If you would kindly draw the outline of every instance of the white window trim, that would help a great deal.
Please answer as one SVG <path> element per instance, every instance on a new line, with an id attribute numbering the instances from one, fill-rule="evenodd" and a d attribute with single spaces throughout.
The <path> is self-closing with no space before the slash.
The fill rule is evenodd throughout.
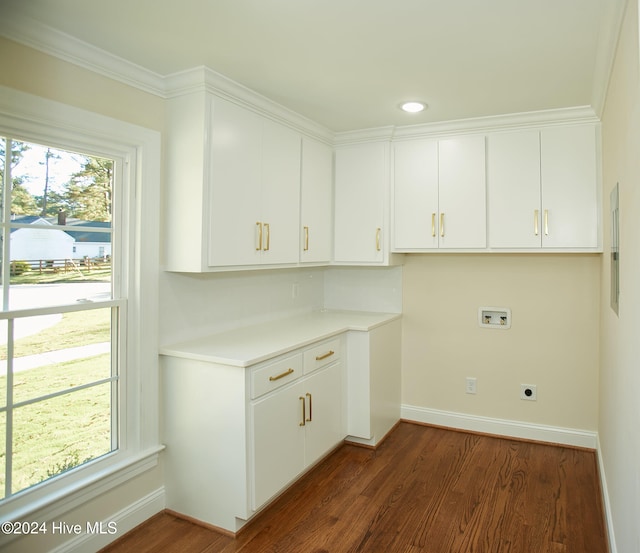
<path id="1" fill-rule="evenodd" d="M 160 183 L 160 133 L 84 110 L 0 86 L 0 135 L 29 141 L 46 143 L 53 140 L 60 144 L 78 145 L 78 136 L 82 136 L 82 151 L 88 153 L 108 152 L 128 162 L 124 168 L 124 176 L 130 195 L 126 202 L 124 233 L 121 237 L 127 249 L 124 259 L 128 281 L 122 284 L 126 290 L 128 317 L 123 336 L 127 343 L 124 365 L 128 368 L 122 379 L 126 404 L 120 407 L 126 414 L 118 451 L 59 478 L 47 481 L 7 499 L 0 509 L 0 521 L 25 519 L 46 521 L 68 509 L 97 497 L 109 489 L 155 466 L 161 446 L 159 442 L 158 335 L 158 302 Z"/>

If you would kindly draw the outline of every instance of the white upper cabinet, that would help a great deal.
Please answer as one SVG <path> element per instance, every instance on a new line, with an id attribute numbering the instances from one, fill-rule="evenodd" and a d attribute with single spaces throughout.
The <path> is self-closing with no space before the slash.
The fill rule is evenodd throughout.
<path id="1" fill-rule="evenodd" d="M 262 212 L 258 221 L 262 224 L 261 264 L 293 264 L 298 262 L 299 256 L 300 188 L 300 177 L 301 135 L 289 128 L 268 120 L 264 120 L 262 138 L 262 187 L 261 194 Z M 260 246 L 257 240 L 256 248 Z"/>
<path id="2" fill-rule="evenodd" d="M 389 143 L 385 141 L 337 146 L 335 151 L 334 260 L 337 264 L 383 265 L 389 263 L 387 220 L 389 172 L 388 166 L 389 150 Z"/>
<path id="3" fill-rule="evenodd" d="M 393 237 L 394 248 L 398 250 L 416 250 L 438 248 L 437 220 L 439 211 L 438 204 L 438 142 L 434 140 L 413 140 L 394 144 L 394 182 L 393 193 L 394 215 L 393 221 L 394 229 Z"/>
<path id="4" fill-rule="evenodd" d="M 486 248 L 486 180 L 485 157 L 485 138 L 482 134 L 448 139 L 439 141 L 439 217 L 438 224 L 440 248 L 461 249 Z"/>
<path id="5" fill-rule="evenodd" d="M 599 246 L 598 188 L 596 146 L 596 131 L 593 125 L 585 126 L 558 127 L 541 130 L 542 231 L 542 246 L 546 248 L 595 248 Z"/>
<path id="6" fill-rule="evenodd" d="M 333 150 L 329 145 L 307 137 L 302 138 L 301 194 L 300 221 L 300 261 L 304 263 L 329 263 L 331 259 L 332 233 Z"/>
<path id="7" fill-rule="evenodd" d="M 259 264 L 261 260 L 262 246 L 257 243 L 264 231 L 260 226 L 263 220 L 261 159 L 262 153 L 262 119 L 256 114 L 225 100 L 212 98 L 210 104 L 210 146 L 207 165 L 209 169 L 207 182 L 208 200 L 208 250 L 207 265 L 211 267 Z"/>
<path id="8" fill-rule="evenodd" d="M 540 165 L 540 133 L 536 130 L 493 134 L 488 137 L 487 155 L 488 173 L 488 216 L 490 232 L 490 247 L 495 248 L 533 248 L 541 246 L 540 216 L 541 206 Z"/>
<path id="9" fill-rule="evenodd" d="M 210 164 L 210 207 L 208 263 L 210 267 L 240 266 L 262 264 L 294 264 L 298 262 L 300 182 L 300 160 L 301 136 L 296 132 L 223 99 L 214 98 L 212 110 Z"/>
<path id="10" fill-rule="evenodd" d="M 470 135 L 441 140 L 412 140 L 395 143 L 394 148 L 394 251 L 419 251 L 435 249 L 486 249 L 486 194 L 485 171 L 485 138 L 481 135 Z"/>
<path id="11" fill-rule="evenodd" d="M 490 248 L 501 249 L 597 250 L 599 246 L 599 214 L 596 130 L 593 124 L 552 127 L 536 130 L 490 134 L 488 141 L 488 169 Z"/>
<path id="12" fill-rule="evenodd" d="M 167 220 L 166 263 L 168 270 L 198 272 L 268 265 L 297 265 L 299 261 L 300 233 L 300 200 L 301 134 L 282 124 L 275 122 L 231 101 L 203 92 L 197 92 L 167 100 L 167 177 L 168 181 L 166 211 Z"/>

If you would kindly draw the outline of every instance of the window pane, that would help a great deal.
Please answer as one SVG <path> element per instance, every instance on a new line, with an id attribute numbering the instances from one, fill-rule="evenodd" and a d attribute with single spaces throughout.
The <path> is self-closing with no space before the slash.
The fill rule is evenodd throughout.
<path id="1" fill-rule="evenodd" d="M 112 208 L 111 204 L 114 163 L 110 160 L 26 142 L 12 141 L 12 179 L 12 216 L 23 216 L 40 217 L 52 224 L 65 224 L 65 218 L 70 225 L 78 220 L 102 222 L 111 221 Z"/>
<path id="2" fill-rule="evenodd" d="M 17 403 L 74 387 L 105 379 L 111 377 L 111 331 L 110 327 L 111 315 L 110 309 L 99 309 L 52 316 L 50 325 L 35 333 L 16 340 L 14 348 L 14 394 L 13 401 Z M 28 321 L 34 318 L 18 319 L 15 324 L 32 322 L 36 325 L 35 321 Z"/>
<path id="3" fill-rule="evenodd" d="M 16 408 L 13 415 L 13 449 L 12 493 L 16 493 L 26 488 L 112 451 L 111 426 L 111 412 L 112 382 L 74 392 L 45 401 Z"/>
<path id="4" fill-rule="evenodd" d="M 99 294 L 110 294 L 112 242 L 111 238 L 112 192 L 114 161 L 25 142 L 12 141 L 11 190 L 10 250 L 11 272 L 11 284 L 19 285 L 103 282 Z M 91 291 L 69 287 L 65 289 L 40 290 L 39 305 L 53 305 L 79 301 L 95 294 Z M 12 288 L 10 295 L 10 308 L 22 308 L 20 294 Z"/>
<path id="5" fill-rule="evenodd" d="M 14 320 L 15 332 L 13 369 L 14 375 L 14 403 L 56 392 L 60 390 L 111 377 L 111 308 L 22 318 Z M 0 321 L 0 408 L 6 404 L 7 329 L 7 321 Z"/>

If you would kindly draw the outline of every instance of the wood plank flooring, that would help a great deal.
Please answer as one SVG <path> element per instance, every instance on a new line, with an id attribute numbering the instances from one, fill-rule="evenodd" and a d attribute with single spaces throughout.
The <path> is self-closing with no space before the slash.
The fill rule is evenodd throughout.
<path id="1" fill-rule="evenodd" d="M 157 515 L 102 551 L 108 553 L 329 553 L 603 553 L 608 551 L 595 454 L 591 451 L 466 433 L 402 422 L 376 451 L 345 444 L 294 485 L 234 539 L 165 513 Z"/>

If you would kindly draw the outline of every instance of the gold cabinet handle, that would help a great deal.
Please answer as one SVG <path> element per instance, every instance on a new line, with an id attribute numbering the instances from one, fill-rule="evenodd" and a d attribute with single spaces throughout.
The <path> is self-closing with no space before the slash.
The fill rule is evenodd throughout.
<path id="1" fill-rule="evenodd" d="M 444 212 L 440 214 L 440 236 L 443 237 L 445 236 L 444 223 L 444 216 L 445 216 Z"/>
<path id="2" fill-rule="evenodd" d="M 549 233 L 548 222 L 548 210 L 545 209 L 544 212 L 544 229 L 545 235 L 548 235 Z"/>
<path id="3" fill-rule="evenodd" d="M 306 422 L 312 422 L 312 394 L 310 393 L 306 393 L 306 397 L 310 398 L 309 399 L 309 416 L 306 420 Z"/>
<path id="4" fill-rule="evenodd" d="M 305 397 L 301 396 L 299 398 L 302 402 L 302 420 L 299 424 L 299 426 L 305 426 L 306 424 L 306 401 Z"/>
<path id="5" fill-rule="evenodd" d="M 327 358 L 335 354 L 336 353 L 332 350 L 330 350 L 326 353 L 315 357 L 316 361 L 319 361 Z"/>
<path id="6" fill-rule="evenodd" d="M 269 251 L 270 247 L 270 226 L 268 223 L 264 223 L 265 232 L 266 236 L 266 246 L 264 247 L 264 251 Z"/>
<path id="7" fill-rule="evenodd" d="M 376 251 L 381 251 L 381 228 L 378 227 L 376 230 Z"/>
<path id="8" fill-rule="evenodd" d="M 262 248 L 262 238 L 263 234 L 262 223 L 260 222 L 256 222 L 256 225 L 258 233 L 258 237 L 257 242 L 256 251 L 260 251 Z"/>
<path id="9" fill-rule="evenodd" d="M 534 210 L 534 232 L 535 236 L 539 236 L 539 210 L 535 209 L 537 210 Z"/>
<path id="10" fill-rule="evenodd" d="M 309 249 L 309 228 L 308 226 L 304 226 L 304 251 L 308 251 Z"/>
<path id="11" fill-rule="evenodd" d="M 436 229 L 435 225 L 436 213 L 432 213 L 431 223 L 431 227 L 432 237 L 435 237 L 436 235 Z"/>
<path id="12" fill-rule="evenodd" d="M 295 369 L 289 368 L 288 370 L 278 375 L 269 377 L 269 381 L 276 381 L 289 375 L 293 373 Z"/>

